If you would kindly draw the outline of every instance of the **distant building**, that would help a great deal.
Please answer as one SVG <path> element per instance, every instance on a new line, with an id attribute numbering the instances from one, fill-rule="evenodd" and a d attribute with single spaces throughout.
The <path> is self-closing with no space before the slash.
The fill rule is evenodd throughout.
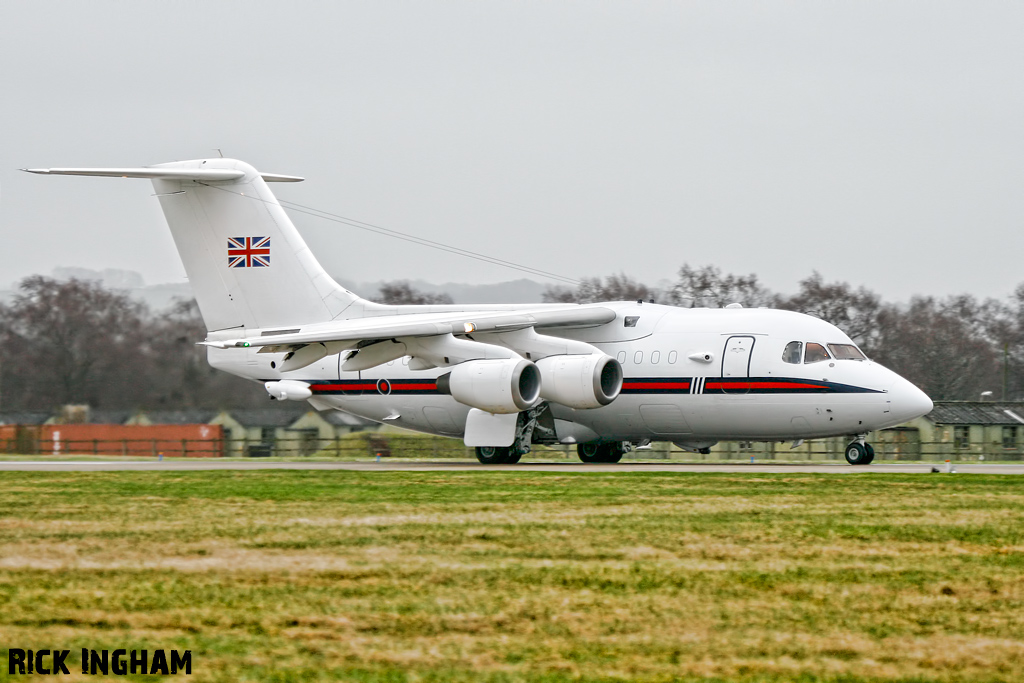
<path id="1" fill-rule="evenodd" d="M 302 404 L 281 405 L 264 408 L 224 411 L 209 422 L 223 426 L 228 443 L 226 455 L 259 457 L 272 456 L 306 456 L 331 446 L 344 434 L 377 427 L 376 423 L 336 411 L 318 412 Z"/>
<path id="2" fill-rule="evenodd" d="M 1024 455 L 1024 402 L 947 401 L 936 403 L 932 413 L 887 432 L 903 433 L 904 443 L 911 444 L 916 438 L 920 443 L 920 451 L 945 459 L 1020 460 Z"/>

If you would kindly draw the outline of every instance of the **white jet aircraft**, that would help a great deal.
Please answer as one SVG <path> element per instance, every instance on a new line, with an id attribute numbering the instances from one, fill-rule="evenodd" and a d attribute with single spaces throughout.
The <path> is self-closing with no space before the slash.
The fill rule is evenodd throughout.
<path id="1" fill-rule="evenodd" d="M 683 309 L 638 301 L 577 305 L 448 305 L 392 306 L 368 302 L 337 284 L 320 266 L 266 183 L 302 181 L 299 177 L 261 173 L 244 162 L 219 157 L 138 168 L 25 169 L 33 173 L 151 179 L 207 327 L 208 362 L 214 367 L 264 384 L 272 399 L 307 401 L 318 409 L 337 409 L 375 421 L 463 440 L 484 464 L 516 463 L 532 444 L 576 444 L 581 461 L 615 463 L 633 446 L 668 440 L 685 449 L 704 452 L 720 440 L 791 442 L 850 434 L 845 458 L 853 465 L 869 464 L 875 456 L 865 434 L 922 416 L 932 409 L 932 401 L 911 383 L 867 358 L 844 332 L 823 320 L 794 312 L 729 305 L 724 309 Z"/>

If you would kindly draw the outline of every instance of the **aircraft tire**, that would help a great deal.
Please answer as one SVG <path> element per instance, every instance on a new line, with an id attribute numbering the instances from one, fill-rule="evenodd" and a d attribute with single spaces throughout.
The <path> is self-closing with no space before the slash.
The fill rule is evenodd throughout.
<path id="1" fill-rule="evenodd" d="M 619 462 L 623 456 L 624 452 L 620 444 L 616 443 L 610 443 L 596 444 L 591 443 L 577 445 L 578 456 L 583 463 L 592 463 L 613 464 Z"/>
<path id="2" fill-rule="evenodd" d="M 476 457 L 481 464 L 487 465 L 508 464 L 509 455 L 512 449 L 505 447 L 475 447 Z"/>
<path id="3" fill-rule="evenodd" d="M 605 444 L 603 450 L 603 458 L 600 462 L 611 464 L 618 463 L 622 458 L 625 452 L 619 443 L 611 443 L 609 444 Z"/>
<path id="4" fill-rule="evenodd" d="M 845 456 L 848 463 L 855 466 L 864 465 L 868 464 L 870 461 L 867 450 L 864 445 L 857 442 L 852 442 L 846 447 Z"/>
<path id="5" fill-rule="evenodd" d="M 577 444 L 577 453 L 580 460 L 585 463 L 599 463 L 604 461 L 601 458 L 603 444 L 589 443 Z"/>
<path id="6" fill-rule="evenodd" d="M 517 450 L 510 448 L 508 450 L 508 454 L 504 461 L 504 464 L 517 464 L 520 460 L 523 454 Z"/>
<path id="7" fill-rule="evenodd" d="M 875 456 L 875 452 L 873 448 L 869 443 L 865 443 L 866 459 L 863 464 L 869 464 L 873 461 Z"/>

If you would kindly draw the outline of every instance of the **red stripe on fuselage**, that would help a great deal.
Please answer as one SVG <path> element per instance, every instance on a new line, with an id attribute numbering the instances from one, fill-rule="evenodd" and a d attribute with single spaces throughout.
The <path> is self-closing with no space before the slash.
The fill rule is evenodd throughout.
<path id="1" fill-rule="evenodd" d="M 312 391 L 370 391 L 368 390 L 376 391 L 377 387 L 376 383 L 362 383 L 360 384 L 314 384 L 310 386 Z"/>
<path id="2" fill-rule="evenodd" d="M 624 382 L 622 388 L 625 389 L 689 389 L 691 383 L 687 382 Z"/>
<path id="3" fill-rule="evenodd" d="M 827 389 L 827 386 L 821 385 L 801 383 L 781 382 L 746 382 L 742 381 L 724 382 L 709 382 L 705 384 L 705 389 Z"/>

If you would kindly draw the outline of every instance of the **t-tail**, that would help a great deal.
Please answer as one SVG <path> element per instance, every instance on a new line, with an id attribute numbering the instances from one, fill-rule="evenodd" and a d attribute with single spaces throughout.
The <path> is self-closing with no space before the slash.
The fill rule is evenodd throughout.
<path id="1" fill-rule="evenodd" d="M 32 173 L 141 178 L 151 179 L 208 330 L 287 327 L 367 315 L 369 309 L 380 308 L 340 286 L 320 265 L 266 183 L 302 181 L 299 177 L 262 174 L 250 165 L 234 159 L 218 158 L 167 163 L 143 168 L 26 169 Z"/>

